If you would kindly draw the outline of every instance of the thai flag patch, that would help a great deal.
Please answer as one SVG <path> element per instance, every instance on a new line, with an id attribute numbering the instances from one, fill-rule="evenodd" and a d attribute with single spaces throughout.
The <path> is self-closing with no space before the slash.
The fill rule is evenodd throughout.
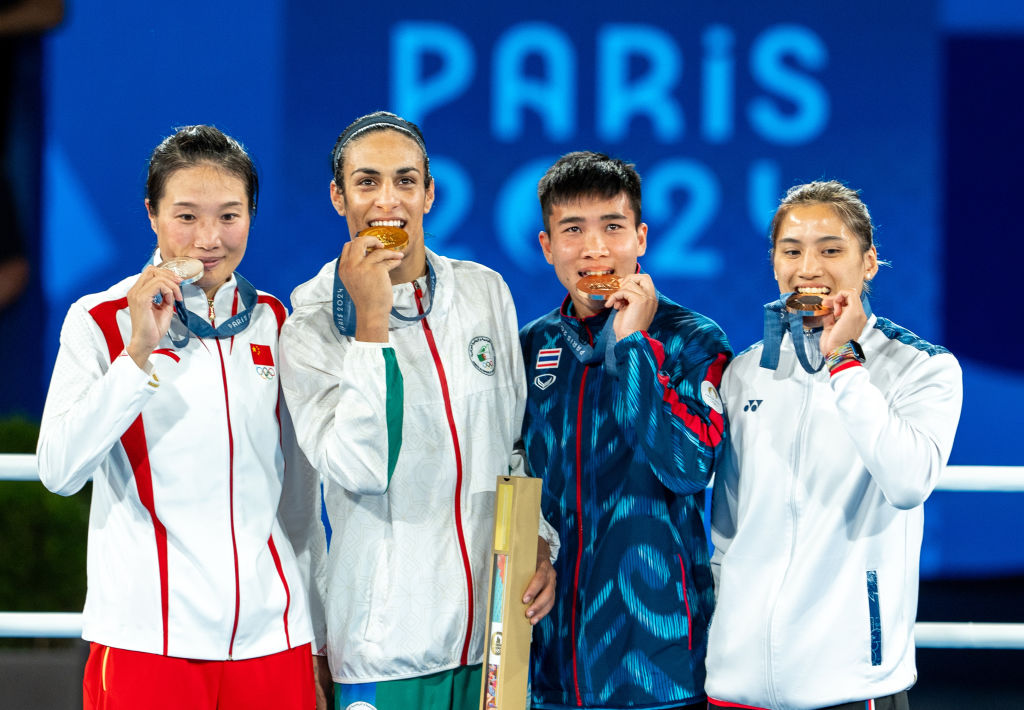
<path id="1" fill-rule="evenodd" d="M 562 348 L 552 348 L 550 349 L 539 349 L 535 369 L 546 369 L 557 368 L 559 364 Z"/>

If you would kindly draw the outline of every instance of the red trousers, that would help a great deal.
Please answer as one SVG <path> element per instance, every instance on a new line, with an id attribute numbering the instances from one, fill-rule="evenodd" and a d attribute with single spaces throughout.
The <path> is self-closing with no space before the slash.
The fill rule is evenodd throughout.
<path id="1" fill-rule="evenodd" d="M 206 661 L 185 659 L 113 648 L 92 642 L 83 683 L 83 704 L 85 710 L 180 710 L 184 708 L 191 710 L 314 710 L 315 701 L 310 644 L 268 656 L 237 661 Z"/>

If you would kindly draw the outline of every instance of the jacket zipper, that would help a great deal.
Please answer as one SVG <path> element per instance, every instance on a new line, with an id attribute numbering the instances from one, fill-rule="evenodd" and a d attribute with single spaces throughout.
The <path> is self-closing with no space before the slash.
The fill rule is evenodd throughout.
<path id="1" fill-rule="evenodd" d="M 577 550 L 574 573 L 571 622 L 573 643 L 572 647 L 573 679 L 577 707 L 583 706 L 579 685 L 578 672 L 578 646 L 580 642 L 580 637 L 577 633 L 577 625 L 578 611 L 577 606 L 579 595 L 579 577 L 581 565 L 583 546 L 582 493 L 582 443 L 583 403 L 587 377 L 591 365 L 585 365 L 581 379 L 577 408 L 575 447 L 576 461 L 576 508 Z M 593 338 L 589 329 L 581 321 L 589 343 L 593 346 Z"/>
<path id="2" fill-rule="evenodd" d="M 802 443 L 805 436 L 808 418 L 807 414 L 813 393 L 814 382 L 812 377 L 804 388 L 803 399 L 797 421 L 800 422 L 794 442 L 792 461 L 793 474 L 789 499 L 789 505 L 792 521 L 792 535 L 789 555 L 786 567 L 778 586 L 772 607 L 768 615 L 765 642 L 766 688 L 773 707 L 778 704 L 774 679 L 772 649 L 772 629 L 776 609 L 781 597 L 794 557 L 797 539 L 798 517 L 796 499 L 796 481 Z"/>
<path id="3" fill-rule="evenodd" d="M 583 707 L 579 686 L 577 658 L 577 650 L 579 643 L 576 625 L 578 613 L 577 608 L 577 603 L 579 595 L 579 576 L 581 564 L 583 545 L 582 522 L 582 436 L 583 400 L 587 375 L 591 366 L 585 365 L 581 380 L 577 411 L 575 451 L 576 457 L 576 508 L 577 550 L 574 574 L 571 623 L 573 643 L 572 648 L 573 678 L 577 707 Z"/>
<path id="4" fill-rule="evenodd" d="M 444 369 L 430 326 L 425 317 L 420 320 L 438 373 L 449 427 L 454 447 L 457 474 L 454 499 L 454 514 L 458 541 L 466 579 L 467 593 L 467 626 L 460 658 L 460 665 L 467 665 L 468 649 L 471 638 L 474 620 L 474 595 L 472 575 L 461 518 L 461 492 L 463 477 L 463 468 L 460 447 Z M 414 282 L 414 294 L 419 314 L 423 315 L 422 294 L 418 284 Z"/>
<path id="5" fill-rule="evenodd" d="M 226 370 L 220 339 L 215 339 L 220 359 L 222 379 L 225 402 L 225 409 L 227 421 L 229 452 L 229 511 L 235 584 L 235 602 L 233 623 L 228 652 L 228 660 L 233 660 L 233 646 L 238 627 L 240 611 L 240 588 L 238 555 L 236 534 L 234 521 L 233 458 L 233 437 L 230 414 L 230 408 Z M 208 300 L 211 325 L 215 325 L 215 316 L 212 298 Z"/>

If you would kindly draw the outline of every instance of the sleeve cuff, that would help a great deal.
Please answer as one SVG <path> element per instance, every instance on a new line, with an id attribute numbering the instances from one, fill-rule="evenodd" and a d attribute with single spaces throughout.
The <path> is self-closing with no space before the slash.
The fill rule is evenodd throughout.
<path id="1" fill-rule="evenodd" d="M 152 361 L 148 359 L 140 369 L 124 349 L 111 365 L 111 370 L 121 370 L 123 376 L 144 384 L 144 391 L 155 392 L 160 386 L 160 380 Z"/>
<path id="2" fill-rule="evenodd" d="M 538 535 L 548 543 L 550 551 L 549 561 L 554 565 L 557 559 L 560 548 L 560 539 L 558 533 L 550 523 L 541 515 L 539 522 L 539 528 Z"/>
<path id="3" fill-rule="evenodd" d="M 850 359 L 840 363 L 834 367 L 830 369 L 830 378 L 844 371 L 855 367 L 859 368 L 863 365 L 858 361 L 854 359 Z"/>

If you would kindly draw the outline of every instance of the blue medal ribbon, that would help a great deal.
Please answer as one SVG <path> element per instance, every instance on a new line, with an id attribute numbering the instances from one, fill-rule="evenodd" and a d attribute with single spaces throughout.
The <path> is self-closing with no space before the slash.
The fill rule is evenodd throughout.
<path id="1" fill-rule="evenodd" d="M 803 369 L 810 374 L 820 371 L 825 363 L 824 358 L 817 367 L 812 367 L 808 361 L 804 339 L 803 316 L 798 313 L 790 313 L 785 306 L 785 302 L 794 292 L 789 292 L 781 295 L 778 300 L 765 304 L 764 309 L 764 330 L 762 355 L 759 363 L 760 367 L 773 370 L 777 369 L 779 363 L 782 341 L 786 331 L 790 332 L 794 342 L 794 350 Z M 865 313 L 870 317 L 872 313 L 866 292 L 861 292 L 861 300 Z"/>
<path id="2" fill-rule="evenodd" d="M 201 337 L 218 339 L 232 337 L 246 328 L 249 324 L 253 310 L 258 300 L 258 295 L 251 283 L 236 271 L 234 275 L 236 279 L 236 286 L 244 309 L 217 327 L 213 326 L 200 316 L 188 310 L 183 301 L 175 301 L 174 309 L 178 318 L 187 330 L 182 339 L 176 339 L 169 329 L 167 334 L 176 348 L 181 348 L 187 346 L 191 333 Z M 159 305 L 162 301 L 162 294 L 157 293 L 153 300 L 154 304 Z M 152 255 L 144 266 L 149 266 L 155 262 Z"/>
<path id="3" fill-rule="evenodd" d="M 338 273 L 340 257 L 335 263 L 334 273 L 333 308 L 333 317 L 335 325 L 341 335 L 350 337 L 354 337 L 356 330 L 356 308 Z M 391 311 L 391 315 L 403 321 L 410 322 L 416 322 L 424 318 L 431 312 L 434 301 L 437 279 L 435 271 L 431 263 L 427 259 L 428 279 L 428 304 L 424 313 L 411 316 L 402 315 L 394 306 Z"/>
<path id="4" fill-rule="evenodd" d="M 215 327 L 200 316 L 188 310 L 183 301 L 175 301 L 174 308 L 178 318 L 186 327 L 188 331 L 179 342 L 168 330 L 168 335 L 177 349 L 186 346 L 192 334 L 204 338 L 229 338 L 244 330 L 249 325 L 253 310 L 257 303 L 258 297 L 256 290 L 249 281 L 240 274 L 235 272 L 238 293 L 244 309 L 219 325 Z"/>
<path id="5" fill-rule="evenodd" d="M 617 372 L 614 353 L 614 346 L 617 341 L 614 332 L 613 323 L 618 311 L 612 310 L 601 329 L 594 345 L 583 343 L 572 327 L 567 322 L 568 316 L 564 316 L 559 319 L 558 324 L 562 334 L 576 358 L 584 365 L 593 365 L 604 361 L 606 371 L 612 376 L 616 376 Z"/>

